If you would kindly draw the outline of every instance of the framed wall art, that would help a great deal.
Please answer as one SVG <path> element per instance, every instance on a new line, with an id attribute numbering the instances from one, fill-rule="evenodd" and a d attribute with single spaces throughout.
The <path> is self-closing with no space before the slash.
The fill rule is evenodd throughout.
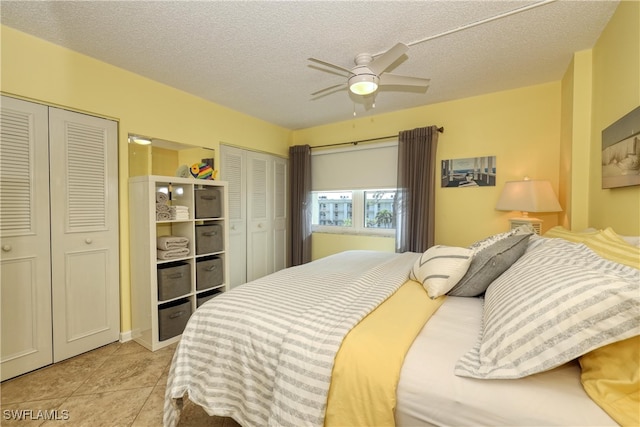
<path id="1" fill-rule="evenodd" d="M 484 157 L 465 158 L 442 160 L 441 171 L 441 187 L 465 187 L 496 186 L 496 156 L 486 156 Z"/>
<path id="2" fill-rule="evenodd" d="M 601 155 L 602 171 L 602 189 L 640 185 L 640 108 L 639 106 L 602 131 L 602 151 Z"/>

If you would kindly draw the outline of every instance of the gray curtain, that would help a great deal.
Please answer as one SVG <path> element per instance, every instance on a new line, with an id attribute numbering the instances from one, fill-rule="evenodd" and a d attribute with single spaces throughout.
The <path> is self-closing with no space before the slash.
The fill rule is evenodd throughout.
<path id="1" fill-rule="evenodd" d="M 399 132 L 398 155 L 398 177 L 397 181 L 398 189 L 395 201 L 396 229 L 396 252 L 424 252 L 434 244 L 434 229 L 436 166 L 436 152 L 438 136 L 438 130 L 436 126 L 432 126 Z"/>
<path id="2" fill-rule="evenodd" d="M 291 230 L 290 235 L 290 266 L 294 266 L 306 263 L 311 261 L 311 213 L 312 206 L 311 199 L 311 149 L 309 145 L 303 145 L 301 146 L 292 146 L 289 150 L 289 157 L 290 173 L 289 177 Z"/>

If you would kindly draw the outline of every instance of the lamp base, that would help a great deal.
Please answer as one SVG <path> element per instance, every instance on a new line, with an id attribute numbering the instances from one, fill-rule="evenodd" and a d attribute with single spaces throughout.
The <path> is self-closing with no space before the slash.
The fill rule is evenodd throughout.
<path id="1" fill-rule="evenodd" d="M 527 217 L 522 217 L 520 218 L 512 218 L 509 220 L 510 226 L 512 230 L 521 226 L 526 225 L 532 228 L 537 235 L 541 235 L 541 225 L 543 221 L 539 219 L 535 218 Z"/>

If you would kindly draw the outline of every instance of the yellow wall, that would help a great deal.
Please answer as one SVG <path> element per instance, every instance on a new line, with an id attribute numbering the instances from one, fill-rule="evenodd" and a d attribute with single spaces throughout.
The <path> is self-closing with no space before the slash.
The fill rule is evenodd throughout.
<path id="1" fill-rule="evenodd" d="M 286 156 L 290 145 L 291 131 L 212 103 L 159 83 L 4 26 L 0 26 L 1 37 L 0 54 L 2 68 L 0 87 L 1 93 L 113 119 L 119 121 L 120 260 L 121 314 L 121 331 L 131 330 L 130 302 L 128 194 L 129 152 L 127 137 L 129 133 L 147 135 L 165 140 L 214 149 L 217 154 L 220 141 Z"/>
<path id="2" fill-rule="evenodd" d="M 396 134 L 401 130 L 431 125 L 444 126 L 445 132 L 439 136 L 437 161 L 444 159 L 496 155 L 497 159 L 497 186 L 474 188 L 436 188 L 436 244 L 465 246 L 488 235 L 508 230 L 508 217 L 519 216 L 518 212 L 501 212 L 494 209 L 504 182 L 510 180 L 518 180 L 524 177 L 549 180 L 557 192 L 560 150 L 560 120 L 561 90 L 560 81 L 411 109 L 294 131 L 293 140 L 295 144 L 317 145 L 371 138 L 376 136 Z M 358 236 L 318 236 L 314 234 L 313 256 L 331 254 L 348 245 L 349 239 L 356 245 Z M 543 229 L 559 224 L 557 214 L 537 216 L 544 220 Z"/>
<path id="3" fill-rule="evenodd" d="M 383 237 L 359 235 L 340 235 L 324 233 L 314 233 L 312 239 L 312 259 L 318 259 L 336 253 L 348 250 L 371 250 L 389 252 L 395 252 L 395 238 L 391 237 Z"/>
<path id="4" fill-rule="evenodd" d="M 151 152 L 151 165 L 152 175 L 175 176 L 176 169 L 178 168 L 178 152 L 174 150 L 160 148 L 158 147 L 152 147 Z"/>
<path id="5" fill-rule="evenodd" d="M 640 234 L 640 186 L 609 189 L 601 189 L 601 131 L 629 112 L 640 105 L 640 1 L 622 1 L 593 49 L 593 94 L 590 151 L 590 172 L 588 189 L 589 199 L 589 217 L 590 225 L 600 228 L 610 226 L 620 234 L 635 235 Z"/>
<path id="6" fill-rule="evenodd" d="M 591 69 L 592 57 L 591 50 L 576 53 L 562 80 L 562 102 L 560 168 L 559 198 L 564 210 L 561 216 L 560 224 L 571 229 L 581 230 L 590 226 L 588 217 L 590 154 L 592 89 L 591 91 L 592 77 Z"/>
<path id="7" fill-rule="evenodd" d="M 152 174 L 152 147 L 149 145 L 142 145 L 131 143 L 128 146 L 128 158 L 129 162 L 128 167 L 128 176 L 130 177 L 150 175 Z"/>

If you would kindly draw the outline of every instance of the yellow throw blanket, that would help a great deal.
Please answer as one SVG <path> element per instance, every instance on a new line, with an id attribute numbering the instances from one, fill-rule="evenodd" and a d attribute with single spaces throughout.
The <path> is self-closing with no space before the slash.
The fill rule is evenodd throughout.
<path id="1" fill-rule="evenodd" d="M 445 295 L 432 301 L 421 284 L 410 279 L 394 294 L 360 322 L 345 338 L 336 356 L 328 398 L 325 422 L 325 426 L 395 426 L 394 414 L 396 403 L 396 389 L 405 355 L 423 326 L 444 301 Z"/>

